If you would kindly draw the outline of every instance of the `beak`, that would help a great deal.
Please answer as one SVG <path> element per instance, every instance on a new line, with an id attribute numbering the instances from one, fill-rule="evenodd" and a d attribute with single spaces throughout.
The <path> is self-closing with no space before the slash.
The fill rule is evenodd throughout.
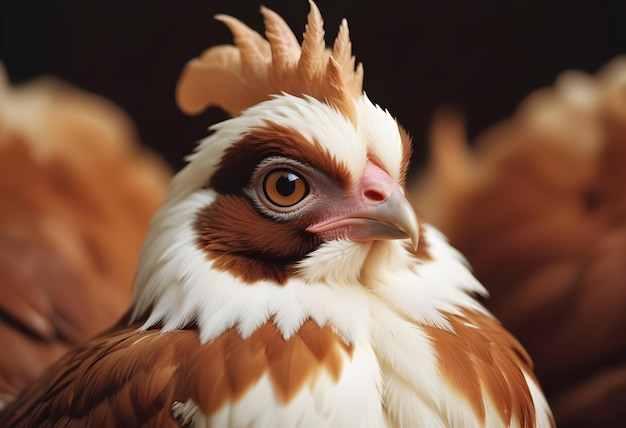
<path id="1" fill-rule="evenodd" d="M 400 187 L 396 185 L 384 200 L 358 208 L 354 211 L 311 226 L 306 229 L 310 232 L 329 237 L 346 237 L 354 241 L 361 241 L 403 239 L 409 238 L 416 250 L 419 240 L 419 223 L 415 211 L 404 195 Z"/>

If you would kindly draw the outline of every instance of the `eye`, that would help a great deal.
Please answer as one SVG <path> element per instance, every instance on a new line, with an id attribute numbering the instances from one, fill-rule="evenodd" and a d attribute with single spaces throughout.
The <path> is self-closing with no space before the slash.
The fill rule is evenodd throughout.
<path id="1" fill-rule="evenodd" d="M 302 176 L 288 169 L 278 169 L 270 171 L 265 177 L 263 184 L 263 191 L 268 201 L 280 207 L 290 207 L 295 205 L 304 199 L 309 194 L 309 188 L 308 184 Z"/>

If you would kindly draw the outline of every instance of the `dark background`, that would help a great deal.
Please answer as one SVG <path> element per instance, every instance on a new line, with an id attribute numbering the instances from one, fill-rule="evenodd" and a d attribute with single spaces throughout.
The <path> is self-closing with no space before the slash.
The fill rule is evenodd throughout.
<path id="1" fill-rule="evenodd" d="M 317 0 L 326 22 L 327 43 L 332 43 L 342 17 L 348 18 L 355 55 L 365 65 L 365 88 L 371 100 L 390 110 L 413 135 L 416 148 L 415 164 L 422 164 L 426 154 L 424 144 L 432 111 L 443 103 L 456 105 L 467 114 L 470 136 L 511 114 L 518 103 L 534 89 L 551 84 L 561 71 L 572 68 L 593 72 L 626 49 L 626 1 L 511 2 L 501 1 L 349 1 Z M 81 88 L 107 97 L 125 109 L 136 123 L 142 141 L 162 153 L 177 170 L 183 165 L 182 158 L 206 132 L 207 125 L 226 117 L 215 108 L 197 117 L 188 117 L 178 111 L 174 103 L 174 87 L 183 65 L 211 45 L 231 42 L 230 34 L 222 24 L 211 19 L 217 13 L 231 14 L 258 30 L 263 28 L 258 6 L 262 3 L 281 14 L 300 38 L 309 7 L 307 0 L 252 0 L 238 1 L 184 0 L 71 1 L 51 0 L 2 0 L 0 54 L 12 82 L 19 83 L 43 74 L 53 74 Z"/>

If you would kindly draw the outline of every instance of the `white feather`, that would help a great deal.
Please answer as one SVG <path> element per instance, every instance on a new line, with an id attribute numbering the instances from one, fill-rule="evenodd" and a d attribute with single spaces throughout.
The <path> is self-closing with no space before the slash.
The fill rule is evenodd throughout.
<path id="1" fill-rule="evenodd" d="M 375 105 L 374 106 L 364 93 L 362 97 L 356 100 L 355 105 L 357 110 L 358 118 L 357 126 L 359 133 L 366 142 L 368 148 L 368 152 L 378 160 L 394 180 L 398 181 L 403 154 L 401 140 L 396 120 L 386 111 Z"/>
<path id="2" fill-rule="evenodd" d="M 550 407 L 543 393 L 535 381 L 524 371 L 524 376 L 529 387 L 530 391 L 536 410 L 536 427 L 551 427 L 551 415 L 552 415 Z"/>

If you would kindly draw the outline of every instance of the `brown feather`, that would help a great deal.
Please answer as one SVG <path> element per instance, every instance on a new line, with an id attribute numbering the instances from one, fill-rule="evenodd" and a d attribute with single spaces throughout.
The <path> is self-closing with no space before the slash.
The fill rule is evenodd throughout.
<path id="1" fill-rule="evenodd" d="M 251 130 L 238 141 L 227 149 L 222 156 L 218 169 L 211 178 L 208 186 L 221 193 L 230 193 L 239 191 L 246 186 L 254 169 L 260 161 L 269 156 L 281 155 L 288 158 L 295 159 L 324 172 L 332 178 L 336 179 L 339 185 L 351 184 L 352 178 L 346 165 L 338 161 L 324 148 L 316 141 L 310 142 L 296 130 L 291 128 L 268 121 L 264 127 Z"/>
<path id="2" fill-rule="evenodd" d="M 198 245 L 206 253 L 208 258 L 214 261 L 213 268 L 229 272 L 250 285 L 260 280 L 269 280 L 283 285 L 293 272 L 295 263 L 319 245 L 319 239 L 303 230 L 309 224 L 306 217 L 287 223 L 280 223 L 263 216 L 256 211 L 252 203 L 245 195 L 218 195 L 214 202 L 199 212 L 195 227 L 198 234 Z"/>
<path id="3" fill-rule="evenodd" d="M 137 325 L 112 331 L 97 338 L 77 351 L 66 356 L 0 414 L 0 426 L 43 426 L 57 422 L 62 425 L 90 420 L 94 426 L 177 426 L 171 414 L 171 408 L 174 403 L 192 401 L 207 415 L 217 412 L 227 403 L 239 400 L 264 374 L 268 374 L 278 399 L 287 404 L 304 388 L 313 384 L 322 371 L 326 371 L 334 381 L 338 380 L 343 358 L 352 356 L 352 347 L 348 347 L 328 326 L 322 327 L 307 319 L 301 329 L 286 341 L 273 324 L 264 324 L 245 340 L 233 328 L 205 345 L 200 345 L 198 333 L 194 328 L 163 333 L 156 330 L 137 332 Z"/>
<path id="4" fill-rule="evenodd" d="M 135 133 L 126 115 L 108 101 L 73 88 L 53 79 L 40 79 L 22 86 L 1 88 L 0 143 L 0 344 L 0 402 L 9 400 L 63 354 L 113 324 L 130 305 L 131 287 L 140 245 L 147 230 L 149 219 L 165 195 L 169 171 L 157 158 L 138 147 Z"/>
<path id="5" fill-rule="evenodd" d="M 267 333 L 258 339 L 264 343 L 270 378 L 273 384 L 283 385 L 283 388 L 275 389 L 280 401 L 285 403 L 301 389 L 303 385 L 311 383 L 317 375 L 317 371 L 319 367 L 314 356 L 299 337 L 299 335 L 295 336 L 288 342 L 290 346 L 286 347 L 280 340 L 271 340 L 271 333 Z M 274 326 L 265 326 L 274 330 Z M 259 332 L 263 335 L 263 331 Z M 313 366 L 314 370 L 310 369 Z"/>
<path id="6" fill-rule="evenodd" d="M 503 422 L 508 425 L 514 415 L 519 421 L 522 427 L 535 427 L 535 407 L 526 381 L 522 373 L 522 369 L 533 379 L 532 363 L 522 346 L 496 321 L 480 313 L 468 311 L 464 311 L 463 316 L 447 315 L 453 331 L 447 331 L 431 327 L 424 327 L 433 341 L 442 376 L 460 395 L 464 396 L 473 409 L 479 421 L 485 422 L 485 404 L 482 398 L 484 390 L 498 411 Z"/>
<path id="7" fill-rule="evenodd" d="M 406 177 L 409 170 L 410 164 L 413 148 L 412 142 L 412 138 L 409 134 L 404 127 L 402 127 L 398 122 L 398 128 L 401 139 L 402 148 L 402 152 L 401 171 L 399 175 L 399 184 L 405 188 L 406 182 Z"/>

